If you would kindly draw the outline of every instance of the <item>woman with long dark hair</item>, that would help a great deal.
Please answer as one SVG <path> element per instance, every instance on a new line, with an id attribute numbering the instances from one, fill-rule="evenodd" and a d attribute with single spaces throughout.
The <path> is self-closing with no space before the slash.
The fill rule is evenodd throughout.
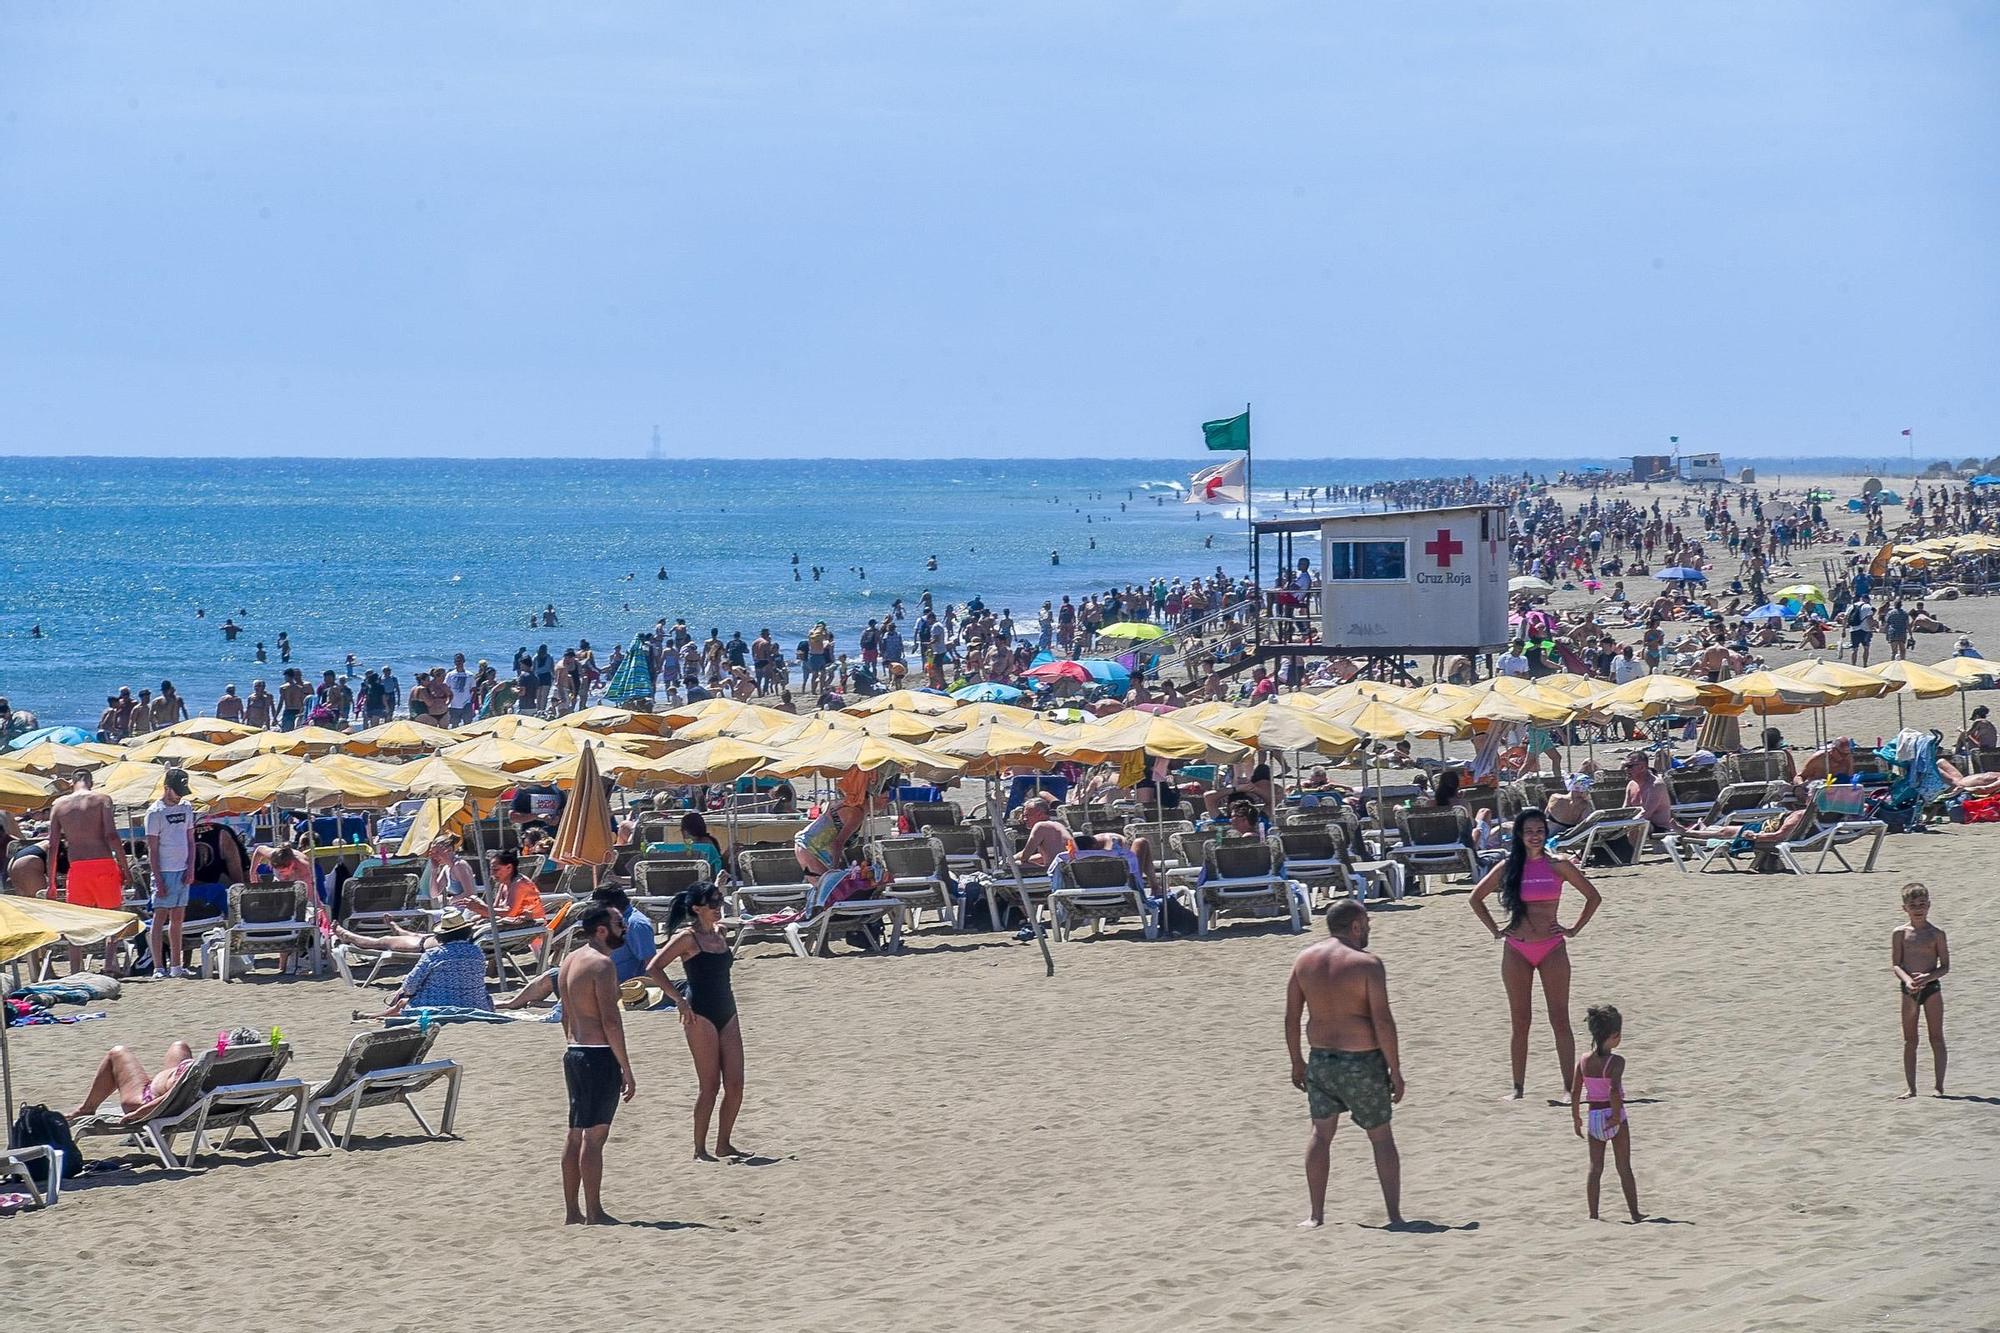
<path id="1" fill-rule="evenodd" d="M 695 1159 L 705 1161 L 745 1155 L 732 1144 L 731 1135 L 742 1101 L 744 1082 L 744 1051 L 730 977 L 734 954 L 720 930 L 724 901 L 722 891 L 710 882 L 683 891 L 672 906 L 667 923 L 668 940 L 647 966 L 647 974 L 677 1006 L 700 1085 L 693 1112 Z M 666 968 L 680 960 L 688 982 L 685 994 L 666 978 Z M 714 1155 L 707 1150 L 709 1119 L 715 1108 L 719 1091 L 721 1102 Z"/>
<path id="2" fill-rule="evenodd" d="M 1503 946 L 1501 971 L 1510 1009 L 1512 1091 L 1509 1101 L 1523 1098 L 1534 975 L 1539 972 L 1566 1090 L 1575 1062 L 1575 1048 L 1568 1008 L 1571 968 L 1565 942 L 1580 933 L 1599 907 L 1601 896 L 1573 860 L 1547 855 L 1548 819 L 1540 809 L 1525 809 L 1516 816 L 1507 860 L 1487 871 L 1470 898 L 1472 910 Z M 1573 924 L 1564 927 L 1557 919 L 1564 885 L 1577 889 L 1585 903 Z M 1486 901 L 1496 893 L 1509 918 L 1505 929 L 1497 925 Z"/>

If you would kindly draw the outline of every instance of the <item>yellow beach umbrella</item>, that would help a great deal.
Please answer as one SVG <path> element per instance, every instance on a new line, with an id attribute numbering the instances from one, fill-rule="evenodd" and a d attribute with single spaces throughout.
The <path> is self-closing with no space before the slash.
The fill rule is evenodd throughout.
<path id="1" fill-rule="evenodd" d="M 0 964 L 9 963 L 64 939 L 80 948 L 135 934 L 142 925 L 133 913 L 87 908 L 53 900 L 0 894 Z M 6 1023 L 0 1020 L 0 1086 L 4 1086 L 4 1101 L 0 1101 L 8 1125 L 12 1126 L 14 1115 Z"/>
<path id="2" fill-rule="evenodd" d="M 1229 764 L 1249 756 L 1250 746 L 1195 724 L 1182 722 L 1173 716 L 1131 711 L 1077 727 L 1068 735 L 1052 739 L 1047 751 L 1056 758 L 1096 764 L 1125 754 L 1142 753 L 1165 758 Z"/>
<path id="3" fill-rule="evenodd" d="M 1236 716 L 1217 720 L 1210 729 L 1219 735 L 1251 745 L 1260 750 L 1281 751 L 1313 751 L 1336 759 L 1353 751 L 1362 741 L 1358 734 L 1330 717 L 1311 710 L 1286 707 L 1267 702 L 1248 708 L 1236 710 Z"/>
<path id="4" fill-rule="evenodd" d="M 599 866 L 613 859 L 615 832 L 607 794 L 598 769 L 596 746 L 581 750 L 573 788 L 565 805 L 552 847 L 553 858 L 560 864 L 574 866 Z"/>
<path id="5" fill-rule="evenodd" d="M 602 753 L 617 752 L 626 754 L 653 755 L 665 750 L 668 744 L 661 738 L 635 734 L 605 734 L 564 727 L 551 729 L 532 738 L 530 743 L 563 755 L 575 755 L 587 748 L 595 749 Z"/>
<path id="6" fill-rule="evenodd" d="M 230 783 L 216 790 L 207 805 L 216 812 L 241 813 L 268 805 L 306 809 L 336 806 L 360 809 L 383 808 L 403 798 L 401 792 L 386 782 L 339 768 L 306 761 L 287 771 Z"/>
<path id="7" fill-rule="evenodd" d="M 489 799 L 514 788 L 520 780 L 504 771 L 441 755 L 432 755 L 397 767 L 385 781 L 405 797 L 418 799 L 453 798 Z"/>
<path id="8" fill-rule="evenodd" d="M 330 752 L 340 748 L 349 738 L 347 733 L 316 726 L 309 726 L 286 732 L 270 731 L 257 733 L 221 746 L 209 757 L 216 762 L 227 765 L 265 754 L 312 755 Z"/>
<path id="9" fill-rule="evenodd" d="M 1761 717 L 1789 714 L 1826 707 L 1843 697 L 1838 689 L 1799 679 L 1780 672 L 1766 670 L 1719 682 L 1730 696 L 1730 703 L 1716 705 L 1711 711 L 1740 713 L 1753 710 Z"/>
<path id="10" fill-rule="evenodd" d="M 961 730 L 970 730 L 991 722 L 1000 722 L 1015 726 L 1026 726 L 1036 724 L 1040 717 L 1034 710 L 1015 705 L 989 701 L 963 704 L 949 714 L 940 715 L 942 721 L 949 723 Z"/>
<path id="11" fill-rule="evenodd" d="M 163 733 L 151 733 L 140 743 L 124 750 L 122 759 L 144 763 L 164 763 L 188 768 L 199 767 L 212 756 L 219 747 L 209 741 L 185 735 L 170 735 Z"/>
<path id="12" fill-rule="evenodd" d="M 438 750 L 453 743 L 456 738 L 449 732 L 441 728 L 407 719 L 395 719 L 345 737 L 341 748 L 348 753 L 359 755 L 383 754 L 410 755 Z"/>
<path id="13" fill-rule="evenodd" d="M 723 735 L 744 736 L 754 735 L 792 724 L 800 720 L 799 715 L 761 705 L 736 703 L 732 701 L 703 701 L 728 704 L 727 708 L 712 709 L 683 726 L 676 726 L 673 735 L 674 739 L 689 742 L 704 740 Z"/>
<path id="14" fill-rule="evenodd" d="M 929 716 L 940 716 L 955 711 L 961 706 L 959 701 L 946 696 L 923 691 L 903 689 L 891 691 L 859 701 L 843 710 L 851 714 L 863 716 L 885 712 L 906 712 Z"/>
<path id="15" fill-rule="evenodd" d="M 0 809 L 15 814 L 25 814 L 39 811 L 52 802 L 55 794 L 53 784 L 41 777 L 32 773 L 0 770 Z"/>
<path id="16" fill-rule="evenodd" d="M 655 773 L 664 781 L 672 780 L 673 785 L 699 785 L 713 783 L 728 783 L 759 770 L 772 761 L 775 752 L 764 745 L 740 738 L 723 736 L 696 743 L 671 753 L 656 761 Z"/>
<path id="17" fill-rule="evenodd" d="M 764 771 L 781 777 L 838 776 L 854 772 L 870 773 L 892 767 L 904 773 L 932 780 L 954 777 L 964 765 L 955 758 L 886 737 L 873 736 L 859 731 L 830 736 L 814 747 L 776 760 Z"/>
<path id="18" fill-rule="evenodd" d="M 945 716 L 902 711 L 885 711 L 855 719 L 858 729 L 872 735 L 880 735 L 921 744 L 951 728 L 943 725 L 947 721 Z"/>
<path id="19" fill-rule="evenodd" d="M 393 756 L 382 758 L 366 757 L 340 753 L 324 755 L 313 761 L 325 768 L 336 769 L 358 774 L 372 779 L 389 780 L 407 761 L 399 761 Z"/>
<path id="20" fill-rule="evenodd" d="M 147 737 L 189 737 L 220 744 L 258 733 L 259 729 L 239 722 L 233 722 L 211 717 L 190 717 L 165 728 L 149 733 Z"/>
<path id="21" fill-rule="evenodd" d="M 926 748 L 963 763 L 967 776 L 995 776 L 1013 768 L 1045 766 L 1051 761 L 1047 751 L 1052 739 L 1047 734 L 1001 721 L 991 721 L 968 730 L 940 737 Z"/>
<path id="22" fill-rule="evenodd" d="M 509 772 L 520 772 L 537 767 L 562 756 L 555 750 L 540 746 L 521 738 L 511 739 L 491 734 L 487 734 L 460 741 L 439 752 L 442 757 Z"/>
<path id="23" fill-rule="evenodd" d="M 610 778 L 621 786 L 632 788 L 683 785 L 665 768 L 666 758 L 627 753 L 613 749 L 593 746 L 588 748 L 600 776 Z M 549 783 L 567 788 L 573 785 L 582 769 L 583 751 L 576 754 L 558 756 L 535 768 L 524 771 L 517 776 L 522 780 L 540 783 Z"/>
<path id="24" fill-rule="evenodd" d="M 163 796 L 166 766 L 133 760 L 107 766 L 92 774 L 93 788 L 109 798 L 117 810 L 128 811 L 142 809 Z M 225 785 L 213 775 L 190 771 L 190 798 L 198 805 L 203 804 Z"/>
<path id="25" fill-rule="evenodd" d="M 1963 724 L 1963 683 L 1951 676 L 1927 666 L 1905 660 L 1895 660 L 1874 669 L 1875 673 L 1899 688 L 1896 696 L 1898 723 L 1898 730 L 1902 729 L 1903 715 L 1902 695 L 1905 691 L 1920 699 L 1930 699 L 1956 693 L 1961 695 Z"/>
<path id="26" fill-rule="evenodd" d="M 1960 656 L 1953 656 L 1933 664 L 1931 669 L 1952 677 L 1968 687 L 1977 687 L 1989 684 L 2000 678 L 2000 661 Z"/>
<path id="27" fill-rule="evenodd" d="M 236 784 L 250 779 L 290 772 L 307 761 L 299 756 L 275 753 L 264 753 L 229 765 L 212 774 L 217 781 L 224 784 Z"/>
<path id="28" fill-rule="evenodd" d="M 1781 669 L 1784 675 L 1822 685 L 1837 690 L 1841 700 L 1879 697 L 1898 688 L 1898 684 L 1866 669 L 1833 660 L 1816 658 L 1807 661 L 1791 663 Z"/>
<path id="29" fill-rule="evenodd" d="M 26 749 L 7 753 L 0 760 L 0 769 L 44 775 L 69 775 L 79 772 L 97 770 L 112 761 L 94 752 L 52 741 L 42 741 Z"/>
<path id="30" fill-rule="evenodd" d="M 456 728 L 449 729 L 448 734 L 458 740 L 488 735 L 533 742 L 536 734 L 550 729 L 551 724 L 544 719 L 522 714 L 501 714 L 468 723 Z"/>
<path id="31" fill-rule="evenodd" d="M 1380 741 L 1431 739 L 1460 739 L 1472 731 L 1468 722 L 1413 711 L 1378 699 L 1365 699 L 1326 715 L 1366 739 Z"/>
<path id="32" fill-rule="evenodd" d="M 555 719 L 555 725 L 576 728 L 603 733 L 625 733 L 662 737 L 667 732 L 669 725 L 667 717 L 661 714 L 642 712 L 605 705 L 599 705 L 570 713 Z"/>
<path id="33" fill-rule="evenodd" d="M 1674 675 L 1655 674 L 1638 678 L 1610 689 L 1597 697 L 1592 706 L 1599 713 L 1628 720 L 1648 718 L 1687 709 L 1704 708 L 1731 700 L 1728 691 L 1719 686 Z"/>

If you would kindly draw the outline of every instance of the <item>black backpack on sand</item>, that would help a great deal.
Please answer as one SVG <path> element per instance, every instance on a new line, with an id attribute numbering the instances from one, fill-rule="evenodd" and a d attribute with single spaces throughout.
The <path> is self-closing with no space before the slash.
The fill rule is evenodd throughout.
<path id="1" fill-rule="evenodd" d="M 43 1105 L 23 1105 L 10 1130 L 8 1142 L 10 1148 L 46 1146 L 63 1152 L 62 1180 L 72 1180 L 83 1168 L 83 1157 L 76 1144 L 65 1116 Z M 27 1167 L 39 1188 L 45 1191 L 49 1188 L 47 1161 L 38 1160 Z"/>

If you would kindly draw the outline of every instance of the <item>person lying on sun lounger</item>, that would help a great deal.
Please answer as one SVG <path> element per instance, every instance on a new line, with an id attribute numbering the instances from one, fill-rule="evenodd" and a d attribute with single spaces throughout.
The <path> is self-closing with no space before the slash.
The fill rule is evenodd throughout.
<path id="1" fill-rule="evenodd" d="M 1941 758 L 1937 760 L 1937 772 L 1958 792 L 1976 796 L 1992 795 L 2000 792 L 2000 773 L 1979 773 L 1968 775 L 1962 773 L 1950 762 Z"/>
<path id="2" fill-rule="evenodd" d="M 1782 818 L 1692 827 L 1686 831 L 1690 837 L 1705 839 L 1747 839 L 1750 844 L 1757 847 L 1771 846 L 1803 837 L 1811 832 L 1815 823 L 1815 813 L 1809 806 L 1789 810 Z"/>
<path id="3" fill-rule="evenodd" d="M 121 1045 L 112 1047 L 101 1060 L 83 1100 L 68 1115 L 73 1122 L 88 1117 L 113 1093 L 117 1094 L 121 1111 L 129 1116 L 142 1111 L 167 1097 L 194 1062 L 193 1050 L 185 1041 L 174 1041 L 167 1046 L 159 1065 L 159 1073 L 149 1075 L 137 1055 Z"/>
<path id="4" fill-rule="evenodd" d="M 335 927 L 335 933 L 343 942 L 363 949 L 410 953 L 422 952 L 422 957 L 404 980 L 400 989 L 381 1013 L 362 1017 L 377 1018 L 393 1016 L 407 1007 L 423 1008 L 452 1006 L 491 1011 L 494 1005 L 484 985 L 488 960 L 484 949 L 472 940 L 480 920 L 459 909 L 450 909 L 441 916 L 428 936 L 402 933 L 373 937 L 358 935 Z"/>

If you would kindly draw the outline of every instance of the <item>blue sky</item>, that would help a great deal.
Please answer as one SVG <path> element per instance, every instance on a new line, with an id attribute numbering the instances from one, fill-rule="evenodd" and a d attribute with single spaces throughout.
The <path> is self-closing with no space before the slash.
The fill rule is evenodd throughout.
<path id="1" fill-rule="evenodd" d="M 1995 269 L 2000 10 L 1976 3 L 1172 3 L 516 4 L 19 3 L 0 16 L 0 453 L 613 455 L 642 452 L 656 422 L 671 452 L 705 455 L 1172 455 L 1199 449 L 1196 422 L 1256 401 L 1259 452 L 1270 456 L 1616 454 L 1664 444 L 1760 455 L 1891 452 L 1909 425 L 1923 454 L 2000 453 L 2000 291 Z"/>

